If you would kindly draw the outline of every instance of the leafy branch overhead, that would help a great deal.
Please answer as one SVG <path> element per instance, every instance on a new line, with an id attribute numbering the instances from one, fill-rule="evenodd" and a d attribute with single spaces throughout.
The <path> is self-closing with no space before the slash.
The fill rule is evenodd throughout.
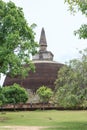
<path id="1" fill-rule="evenodd" d="M 38 45 L 36 41 L 35 43 L 35 34 L 33 30 L 33 28 L 35 25 L 36 24 L 31 24 L 33 25 L 29 26 L 24 16 L 24 14 L 22 10 L 22 8 L 18 7 L 12 2 L 11 1 L 6 3 L 2 0 L 0 0 L 0 73 L 1 73 L 7 74 L 9 71 L 11 75 L 14 76 L 18 74 L 22 75 L 24 76 L 28 70 L 34 69 L 34 68 L 31 63 L 30 57 L 36 53 L 37 51 L 37 49 Z M 23 64 L 25 64 L 25 63 L 29 65 L 29 67 L 25 69 L 24 68 Z"/>
<path id="2" fill-rule="evenodd" d="M 74 14 L 80 11 L 82 14 L 83 16 L 84 14 L 87 18 L 87 0 L 65 0 L 65 3 L 67 3 L 69 7 L 70 12 L 74 13 Z M 82 24 L 84 25 L 80 25 L 82 26 L 76 31 L 74 33 L 76 36 L 78 34 L 80 39 L 83 38 L 83 39 L 87 39 L 87 24 Z"/>

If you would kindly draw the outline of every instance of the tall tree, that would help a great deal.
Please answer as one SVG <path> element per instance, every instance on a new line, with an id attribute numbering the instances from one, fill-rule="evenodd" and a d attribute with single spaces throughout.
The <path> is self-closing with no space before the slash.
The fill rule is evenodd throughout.
<path id="1" fill-rule="evenodd" d="M 34 67 L 31 62 L 30 57 L 30 56 L 35 54 L 38 46 L 36 42 L 35 41 L 35 34 L 33 30 L 34 24 L 31 25 L 33 26 L 29 26 L 24 16 L 24 14 L 22 10 L 22 8 L 18 7 L 12 2 L 11 1 L 6 3 L 2 0 L 0 0 L 0 73 L 7 74 L 9 71 L 11 76 L 14 76 L 18 74 L 23 75 L 23 76 L 26 75 L 26 72 L 32 69 L 33 71 Z M 28 64 L 28 67 L 24 68 L 23 64 L 26 64 L 24 63 Z"/>
<path id="2" fill-rule="evenodd" d="M 87 18 L 87 0 L 64 0 L 66 4 L 67 3 L 68 3 L 70 11 L 74 13 L 79 12 L 77 11 L 81 11 L 82 15 L 85 15 Z M 87 24 L 85 24 L 81 25 L 81 26 L 78 30 L 74 32 L 76 36 L 77 33 L 79 36 L 79 38 L 87 39 Z"/>
<path id="3" fill-rule="evenodd" d="M 70 108 L 74 107 L 81 106 L 87 107 L 87 49 L 84 49 L 86 50 L 80 52 L 81 54 L 81 59 L 75 59 L 70 61 L 69 64 L 61 68 L 58 72 L 58 78 L 57 78 L 55 83 L 56 85 L 56 92 L 57 90 L 56 96 L 56 100 L 59 105 L 65 107 L 72 107 Z"/>

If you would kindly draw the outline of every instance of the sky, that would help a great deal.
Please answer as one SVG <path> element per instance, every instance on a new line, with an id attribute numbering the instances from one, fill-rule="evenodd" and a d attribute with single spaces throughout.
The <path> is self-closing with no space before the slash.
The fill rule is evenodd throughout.
<path id="1" fill-rule="evenodd" d="M 11 0 L 12 1 L 18 6 L 23 8 L 23 13 L 24 11 L 25 18 L 29 24 L 30 25 L 34 23 L 38 25 L 37 26 L 34 30 L 36 34 L 36 36 L 35 38 L 38 43 L 39 41 L 42 27 L 44 27 L 48 46 L 47 50 L 52 52 L 54 55 L 54 61 L 61 62 L 59 63 L 64 63 L 72 59 L 80 57 L 79 56 L 79 50 L 82 50 L 87 47 L 87 40 L 78 39 L 78 36 L 74 36 L 74 30 L 78 30 L 82 23 L 83 24 L 87 22 L 87 19 L 81 13 L 77 13 L 75 16 L 71 14 L 68 10 L 68 8 L 67 4 L 64 3 L 64 0 Z M 3 76 L 0 80 L 0 83 L 4 82 L 3 81 Z M 9 0 L 5 0 L 3 1 L 8 2 Z"/>

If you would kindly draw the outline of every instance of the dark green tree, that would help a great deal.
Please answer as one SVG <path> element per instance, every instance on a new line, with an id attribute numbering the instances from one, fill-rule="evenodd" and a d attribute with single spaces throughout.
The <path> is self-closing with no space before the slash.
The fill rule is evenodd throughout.
<path id="1" fill-rule="evenodd" d="M 3 103 L 2 98 L 3 97 L 2 92 L 2 88 L 0 86 L 0 105 L 1 107 Z"/>
<path id="2" fill-rule="evenodd" d="M 23 76 L 25 76 L 29 70 L 33 70 L 34 68 L 33 63 L 32 65 L 30 58 L 32 54 L 33 56 L 36 52 L 38 44 L 35 41 L 35 34 L 33 30 L 34 25 L 33 23 L 30 27 L 28 24 L 24 16 L 24 14 L 22 10 L 22 8 L 18 7 L 12 2 L 11 1 L 6 3 L 2 0 L 0 0 L 0 73 L 7 74 L 9 72 L 11 76 L 15 76 L 19 74 Z M 25 64 L 29 65 L 25 68 L 24 69 L 24 64 Z"/>
<path id="3" fill-rule="evenodd" d="M 59 106 L 68 107 L 74 108 L 80 106 L 87 107 L 87 49 L 84 49 L 86 50 L 79 52 L 81 53 L 81 57 L 80 59 L 76 59 L 72 60 L 68 63 L 68 65 L 63 66 L 58 72 L 58 77 L 55 82 L 56 88 L 56 92 L 57 90 L 56 94 L 55 99 L 57 102 Z"/>
<path id="4" fill-rule="evenodd" d="M 15 85 L 9 86 L 5 87 L 7 86 L 3 87 L 2 92 L 3 96 L 4 94 L 5 100 L 6 98 L 5 104 L 14 104 L 14 108 L 15 106 L 15 104 L 23 103 L 27 103 L 26 102 L 28 99 L 28 94 L 26 90 L 19 85 L 17 84 L 13 84 Z"/>
<path id="5" fill-rule="evenodd" d="M 2 94 L 2 89 L 4 88 L 0 87 L 0 104 L 1 108 L 6 102 L 6 99 L 3 93 Z"/>

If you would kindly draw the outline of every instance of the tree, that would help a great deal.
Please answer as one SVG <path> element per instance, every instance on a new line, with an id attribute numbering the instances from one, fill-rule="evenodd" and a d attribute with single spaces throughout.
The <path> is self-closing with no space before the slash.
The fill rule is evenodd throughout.
<path id="1" fill-rule="evenodd" d="M 84 14 L 86 15 L 87 14 L 86 9 L 87 11 L 87 0 L 64 0 L 66 4 L 67 3 L 68 3 L 70 11 L 74 12 L 75 13 L 78 11 L 80 11 Z"/>
<path id="2" fill-rule="evenodd" d="M 48 102 L 52 96 L 53 94 L 52 90 L 46 86 L 41 86 L 38 90 L 37 88 L 37 92 L 36 92 L 39 96 L 42 103 L 48 103 Z"/>
<path id="3" fill-rule="evenodd" d="M 57 90 L 56 94 L 55 99 L 59 106 L 75 108 L 75 107 L 82 106 L 87 107 L 87 49 L 84 49 L 86 50 L 80 52 L 81 56 L 81 58 L 79 59 L 74 59 L 70 61 L 69 61 L 68 65 L 63 66 L 58 72 L 58 76 L 55 82 L 56 88 L 56 92 Z"/>
<path id="4" fill-rule="evenodd" d="M 33 56 L 36 52 L 38 45 L 35 41 L 35 34 L 33 30 L 33 28 L 35 24 L 31 24 L 33 25 L 29 26 L 24 16 L 24 14 L 22 10 L 22 8 L 18 7 L 12 2 L 11 1 L 6 3 L 2 0 L 0 0 L 0 73 L 7 74 L 9 72 L 11 76 L 15 76 L 19 74 L 20 75 L 25 76 L 29 70 L 33 70 L 34 68 L 33 63 L 32 65 L 30 58 L 32 54 Z M 29 65 L 25 68 L 24 69 L 24 64 L 25 64 Z"/>
<path id="5" fill-rule="evenodd" d="M 2 88 L 0 86 L 0 106 L 4 105 L 3 104 L 3 99 Z"/>
<path id="6" fill-rule="evenodd" d="M 3 87 L 2 92 L 2 93 L 6 99 L 6 102 L 4 103 L 9 104 L 14 104 L 14 108 L 15 106 L 15 104 L 22 103 L 26 103 L 26 102 L 28 99 L 28 94 L 26 90 L 19 85 L 17 84 L 13 84 L 15 85 L 9 86 L 5 87 L 7 86 Z"/>
<path id="7" fill-rule="evenodd" d="M 77 11 L 81 11 L 83 15 L 85 15 L 87 18 L 87 0 L 65 0 L 66 3 L 68 3 L 70 11 L 74 13 L 79 12 Z M 78 34 L 80 39 L 83 38 L 83 39 L 87 39 L 87 24 L 82 24 L 84 25 L 81 25 L 80 29 L 79 29 L 73 33 L 75 33 L 75 35 Z"/>
<path id="8" fill-rule="evenodd" d="M 2 89 L 4 88 L 0 87 L 0 106 L 3 111 L 3 105 L 5 105 L 7 100 L 2 92 Z"/>

